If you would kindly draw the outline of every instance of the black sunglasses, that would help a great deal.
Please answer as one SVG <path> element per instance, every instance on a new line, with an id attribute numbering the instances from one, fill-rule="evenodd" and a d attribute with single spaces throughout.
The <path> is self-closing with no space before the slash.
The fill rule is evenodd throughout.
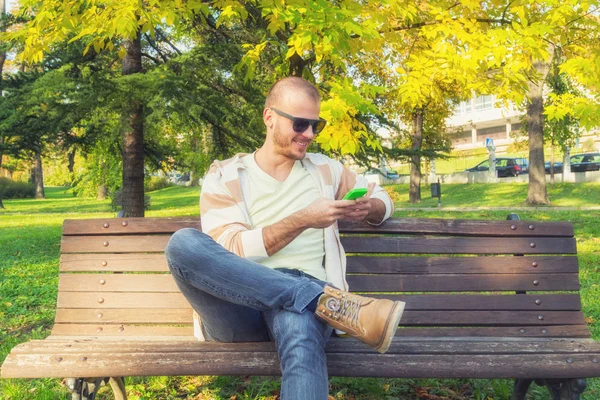
<path id="1" fill-rule="evenodd" d="M 317 120 L 295 117 L 272 107 L 270 109 L 274 111 L 275 113 L 292 121 L 292 127 L 295 132 L 300 134 L 305 132 L 310 125 L 312 128 L 312 130 L 315 135 L 319 133 L 323 130 L 326 125 L 327 121 L 321 118 Z"/>

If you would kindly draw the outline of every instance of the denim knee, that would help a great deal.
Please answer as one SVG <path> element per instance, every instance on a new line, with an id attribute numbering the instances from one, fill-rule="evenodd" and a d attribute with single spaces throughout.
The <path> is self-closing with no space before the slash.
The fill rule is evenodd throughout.
<path id="1" fill-rule="evenodd" d="M 322 354 L 330 335 L 332 331 L 331 327 L 317 319 L 316 315 L 309 311 L 299 313 L 282 310 L 275 313 L 273 324 L 273 334 L 277 343 L 277 346 L 280 351 L 290 351 L 299 353 L 307 352 L 314 356 L 317 354 Z"/>
<path id="2" fill-rule="evenodd" d="M 205 234 L 198 230 L 193 228 L 185 228 L 177 231 L 172 235 L 165 249 L 165 254 L 169 268 L 173 274 L 174 271 L 176 275 L 180 276 L 179 272 L 180 268 L 184 267 L 192 254 L 196 257 L 203 255 L 201 243 L 209 237 Z"/>

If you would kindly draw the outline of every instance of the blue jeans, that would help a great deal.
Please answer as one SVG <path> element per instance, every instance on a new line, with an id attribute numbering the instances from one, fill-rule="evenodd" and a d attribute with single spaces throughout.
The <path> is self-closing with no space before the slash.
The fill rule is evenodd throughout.
<path id="1" fill-rule="evenodd" d="M 324 282 L 293 269 L 274 270 L 238 256 L 224 248 L 207 235 L 195 229 L 187 228 L 174 233 L 166 247 L 166 256 L 170 270 L 180 290 L 201 317 L 206 339 L 223 342 L 275 341 L 282 373 L 281 399 L 286 400 L 326 400 L 328 396 L 328 379 L 325 353 L 324 349 L 332 331 L 332 327 L 317 319 L 313 311 L 305 310 L 308 304 L 323 293 Z"/>

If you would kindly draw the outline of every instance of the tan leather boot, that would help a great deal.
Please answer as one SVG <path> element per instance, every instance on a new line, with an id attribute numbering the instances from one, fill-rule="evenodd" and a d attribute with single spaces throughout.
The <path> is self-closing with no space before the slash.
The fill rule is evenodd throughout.
<path id="1" fill-rule="evenodd" d="M 372 347 L 381 353 L 385 353 L 389 348 L 404 310 L 405 302 L 371 298 L 352 294 L 334 288 L 330 286 L 325 286 L 324 293 L 319 299 L 316 311 L 317 316 L 333 327 L 340 330 Z"/>

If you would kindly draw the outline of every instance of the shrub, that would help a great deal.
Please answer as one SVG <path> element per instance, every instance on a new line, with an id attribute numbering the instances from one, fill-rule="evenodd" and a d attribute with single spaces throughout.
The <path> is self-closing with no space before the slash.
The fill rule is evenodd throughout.
<path id="1" fill-rule="evenodd" d="M 13 181 L 11 179 L 0 177 L 0 197 L 4 199 L 10 199 L 31 198 L 35 197 L 35 187 L 33 184 L 29 184 L 25 182 Z"/>
<path id="2" fill-rule="evenodd" d="M 168 187 L 172 185 L 169 181 L 167 177 L 161 177 L 151 176 L 146 178 L 144 183 L 145 189 L 144 187 L 145 192 L 149 192 L 162 189 Z"/>

